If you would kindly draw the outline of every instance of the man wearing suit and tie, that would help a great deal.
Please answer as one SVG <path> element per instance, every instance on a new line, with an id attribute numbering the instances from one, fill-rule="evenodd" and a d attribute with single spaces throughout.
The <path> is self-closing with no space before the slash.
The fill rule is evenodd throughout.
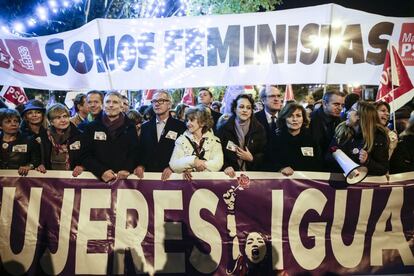
<path id="1" fill-rule="evenodd" d="M 138 165 L 133 172 L 140 178 L 144 178 L 144 171 L 151 172 L 162 172 L 161 179 L 164 181 L 168 179 L 172 172 L 169 166 L 169 162 L 175 145 L 175 140 L 187 129 L 184 123 L 171 117 L 169 113 L 172 105 L 172 100 L 170 94 L 164 90 L 159 90 L 152 96 L 151 104 L 156 115 L 149 121 L 143 124 L 141 128 L 141 135 L 139 145 L 139 153 L 140 153 Z"/>
<path id="2" fill-rule="evenodd" d="M 261 90 L 259 95 L 262 102 L 264 106 L 263 110 L 255 113 L 256 118 L 262 125 L 265 128 L 267 136 L 267 141 L 270 142 L 272 138 L 275 133 L 277 127 L 276 122 L 279 112 L 282 106 L 282 95 L 279 89 L 272 85 L 265 85 Z"/>

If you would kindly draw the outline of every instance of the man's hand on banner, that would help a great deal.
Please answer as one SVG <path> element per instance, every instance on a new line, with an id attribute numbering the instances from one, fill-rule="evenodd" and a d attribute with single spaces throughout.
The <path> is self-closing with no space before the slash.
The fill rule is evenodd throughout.
<path id="1" fill-rule="evenodd" d="M 46 173 L 46 169 L 44 165 L 43 164 L 39 165 L 36 169 L 36 171 L 37 171 L 41 173 Z"/>
<path id="2" fill-rule="evenodd" d="M 292 175 L 294 172 L 294 170 L 290 167 L 284 167 L 286 168 L 282 168 L 280 171 L 283 175 L 288 176 Z"/>
<path id="3" fill-rule="evenodd" d="M 18 170 L 18 174 L 22 176 L 27 176 L 27 175 L 31 168 L 30 166 L 20 166 Z"/>
<path id="4" fill-rule="evenodd" d="M 114 171 L 112 170 L 108 170 L 106 171 L 102 174 L 101 178 L 105 183 L 106 181 L 106 183 L 116 179 L 117 177 Z"/>
<path id="5" fill-rule="evenodd" d="M 117 179 L 127 179 L 127 178 L 130 174 L 131 173 L 125 170 L 120 170 L 122 171 L 117 171 L 119 172 L 115 175 L 117 175 Z"/>
<path id="6" fill-rule="evenodd" d="M 134 171 L 134 174 L 140 179 L 144 178 L 144 167 L 142 166 L 137 166 Z"/>
<path id="7" fill-rule="evenodd" d="M 80 166 L 76 166 L 73 171 L 72 174 L 73 177 L 77 177 L 78 176 L 84 171 L 84 167 Z"/>

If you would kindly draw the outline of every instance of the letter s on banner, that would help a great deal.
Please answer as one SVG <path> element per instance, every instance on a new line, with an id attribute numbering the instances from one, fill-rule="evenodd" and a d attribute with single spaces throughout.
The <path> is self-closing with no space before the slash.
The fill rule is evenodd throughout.
<path id="1" fill-rule="evenodd" d="M 214 215 L 216 212 L 219 199 L 212 191 L 205 189 L 198 189 L 192 196 L 189 206 L 189 221 L 192 231 L 197 237 L 210 245 L 210 254 L 204 254 L 196 247 L 194 247 L 191 253 L 190 260 L 191 264 L 199 271 L 206 274 L 214 272 L 219 265 L 222 254 L 222 240 L 219 232 L 215 226 L 201 218 L 200 213 L 202 209 L 207 209 Z"/>

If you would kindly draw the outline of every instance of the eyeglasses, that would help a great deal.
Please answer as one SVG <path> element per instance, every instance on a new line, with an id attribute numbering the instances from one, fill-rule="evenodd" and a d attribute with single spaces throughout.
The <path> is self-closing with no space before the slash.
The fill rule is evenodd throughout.
<path id="1" fill-rule="evenodd" d="M 151 100 L 151 104 L 155 105 L 156 104 L 162 104 L 170 102 L 169 100 L 165 99 L 160 99 L 158 100 Z"/>
<path id="2" fill-rule="evenodd" d="M 276 95 L 270 95 L 266 96 L 266 98 L 273 99 L 278 98 L 276 99 L 281 99 L 282 97 L 282 95 L 280 94 Z"/>

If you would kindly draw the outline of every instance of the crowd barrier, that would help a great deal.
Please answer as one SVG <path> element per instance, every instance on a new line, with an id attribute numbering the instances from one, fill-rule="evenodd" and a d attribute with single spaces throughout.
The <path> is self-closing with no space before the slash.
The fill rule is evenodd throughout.
<path id="1" fill-rule="evenodd" d="M 100 275 L 172 273 L 186 275 L 212 274 L 217 275 L 243 275 L 250 272 L 259 275 L 291 275 L 307 271 L 317 276 L 329 272 L 340 274 L 414 274 L 414 172 L 380 177 L 368 177 L 358 185 L 346 186 L 342 175 L 311 172 L 297 172 L 289 178 L 277 173 L 255 172 L 237 173 L 237 177 L 232 179 L 222 173 L 194 173 L 191 182 L 182 179 L 182 175 L 173 174 L 167 182 L 161 182 L 159 173 L 146 173 L 143 180 L 131 176 L 126 180 L 117 180 L 109 184 L 99 181 L 87 172 L 74 179 L 70 172 L 52 171 L 42 174 L 31 171 L 27 177 L 19 177 L 15 171 L 0 169 L 0 254 L 1 260 L 0 275 Z"/>

